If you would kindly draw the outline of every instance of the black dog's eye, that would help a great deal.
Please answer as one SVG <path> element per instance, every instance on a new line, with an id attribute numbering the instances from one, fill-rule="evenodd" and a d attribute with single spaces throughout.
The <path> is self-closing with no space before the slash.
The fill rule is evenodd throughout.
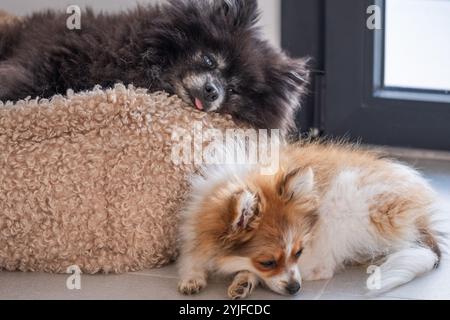
<path id="1" fill-rule="evenodd" d="M 233 95 L 238 94 L 238 92 L 235 88 L 231 87 L 229 88 L 228 89 L 229 94 Z"/>
<path id="2" fill-rule="evenodd" d="M 210 68 L 214 68 L 215 67 L 215 63 L 214 59 L 207 55 L 204 55 L 203 57 L 203 61 L 205 65 L 206 66 Z"/>
<path id="3" fill-rule="evenodd" d="M 260 262 L 260 265 L 267 269 L 272 269 L 276 267 L 277 265 L 276 261 L 274 260 L 269 260 L 271 261 L 266 261 Z"/>
<path id="4" fill-rule="evenodd" d="M 301 256 L 303 249 L 300 249 L 300 250 L 296 252 L 295 257 L 298 258 Z"/>

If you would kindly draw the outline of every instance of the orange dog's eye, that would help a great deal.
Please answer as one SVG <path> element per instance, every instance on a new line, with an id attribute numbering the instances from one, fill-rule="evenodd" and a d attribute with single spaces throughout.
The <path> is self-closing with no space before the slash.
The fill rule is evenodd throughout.
<path id="1" fill-rule="evenodd" d="M 300 249 L 300 250 L 296 252 L 295 257 L 298 258 L 301 256 L 303 249 Z"/>
<path id="2" fill-rule="evenodd" d="M 260 265 L 267 269 L 274 269 L 277 265 L 277 264 L 275 260 L 269 260 L 271 261 L 266 261 L 260 262 Z"/>

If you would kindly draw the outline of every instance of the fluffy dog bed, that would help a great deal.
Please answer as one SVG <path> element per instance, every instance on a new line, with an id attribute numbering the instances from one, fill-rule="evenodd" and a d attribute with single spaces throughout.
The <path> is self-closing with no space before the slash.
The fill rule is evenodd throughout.
<path id="1" fill-rule="evenodd" d="M 0 10 L 0 27 L 1 27 L 5 25 L 13 24 L 19 21 L 20 19 L 19 17 L 12 15 L 11 15 L 3 10 Z"/>
<path id="2" fill-rule="evenodd" d="M 215 114 L 200 113 L 185 105 L 176 97 L 168 97 L 165 93 L 148 94 L 143 90 L 117 85 L 114 89 L 100 90 L 76 94 L 69 93 L 67 97 L 55 96 L 52 100 L 22 101 L 15 104 L 0 105 L 0 268 L 8 270 L 66 272 L 67 266 L 78 265 L 85 273 L 106 272 L 124 272 L 160 266 L 173 260 L 177 256 L 176 241 L 178 213 L 188 190 L 187 176 L 195 170 L 194 164 L 174 164 L 171 158 L 174 140 L 172 136 L 182 128 L 192 132 L 193 121 L 201 122 L 204 128 L 237 128 L 236 124 L 229 118 Z"/>

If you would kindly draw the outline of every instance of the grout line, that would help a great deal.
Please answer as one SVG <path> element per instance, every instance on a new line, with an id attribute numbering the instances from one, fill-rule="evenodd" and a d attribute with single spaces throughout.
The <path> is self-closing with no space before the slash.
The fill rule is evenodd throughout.
<path id="1" fill-rule="evenodd" d="M 127 273 L 128 275 L 137 276 L 144 276 L 156 278 L 171 279 L 177 279 L 179 278 L 175 276 L 165 275 L 155 274 L 151 274 L 139 272 L 135 272 L 131 273 Z"/>
<path id="2" fill-rule="evenodd" d="M 146 273 L 139 271 L 138 272 L 128 273 L 126 274 L 130 275 L 139 276 L 144 276 L 156 278 L 167 279 L 171 279 L 178 280 L 179 278 L 178 276 L 174 275 L 168 275 L 152 274 Z M 215 278 L 208 280 L 208 284 L 222 284 L 226 285 L 227 283 L 226 281 L 222 281 L 225 279 L 213 279 Z"/>
<path id="3" fill-rule="evenodd" d="M 393 295 L 386 294 L 385 297 L 387 298 L 399 300 L 431 300 L 429 299 L 420 298 L 406 297 L 400 297 Z M 382 296 L 381 298 L 383 298 Z"/>
<path id="4" fill-rule="evenodd" d="M 365 145 L 362 147 L 382 152 L 387 154 L 390 156 L 406 158 L 413 159 L 437 160 L 446 161 L 450 161 L 450 152 L 437 150 L 413 149 L 397 147 L 383 146 L 369 145 Z"/>
<path id="5" fill-rule="evenodd" d="M 326 289 L 326 288 L 331 281 L 333 279 L 331 278 L 329 279 L 328 279 L 321 289 L 320 289 L 318 293 L 313 299 L 314 300 L 319 300 L 320 298 L 324 293 Z"/>

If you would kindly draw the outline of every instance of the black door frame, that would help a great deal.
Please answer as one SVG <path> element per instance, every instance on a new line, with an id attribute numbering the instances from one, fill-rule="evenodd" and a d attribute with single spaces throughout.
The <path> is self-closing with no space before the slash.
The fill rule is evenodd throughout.
<path id="1" fill-rule="evenodd" d="M 300 11 L 312 4 L 308 1 L 283 0 L 283 46 L 296 55 L 307 55 L 312 53 L 317 60 L 318 69 L 326 71 L 321 88 L 313 87 L 313 92 L 308 101 L 313 107 L 309 106 L 308 112 L 312 112 L 308 119 L 320 118 L 321 127 L 326 135 L 347 137 L 353 140 L 360 139 L 364 143 L 433 149 L 450 150 L 450 97 L 448 93 L 385 87 L 382 81 L 383 51 L 384 24 L 382 30 L 370 30 L 365 26 L 368 17 L 367 8 L 372 4 L 378 5 L 384 13 L 384 0 L 325 0 L 311 10 Z M 318 36 L 316 42 L 321 45 L 311 46 L 315 41 L 309 40 L 306 34 L 310 32 L 312 36 Z M 317 126 L 314 120 L 309 125 Z M 301 44 L 305 37 L 307 44 Z M 324 10 L 322 14 L 316 10 Z M 305 22 L 298 22 L 304 18 Z"/>
<path id="2" fill-rule="evenodd" d="M 282 46 L 290 55 L 298 57 L 303 57 L 307 56 L 311 58 L 310 67 L 312 69 L 311 82 L 308 95 L 302 103 L 302 108 L 297 117 L 297 124 L 302 132 L 310 132 L 312 129 L 317 135 L 323 128 L 321 113 L 321 101 L 323 78 L 323 74 L 325 59 L 324 51 L 325 31 L 324 27 L 325 11 L 325 0 L 281 0 L 282 10 Z"/>

